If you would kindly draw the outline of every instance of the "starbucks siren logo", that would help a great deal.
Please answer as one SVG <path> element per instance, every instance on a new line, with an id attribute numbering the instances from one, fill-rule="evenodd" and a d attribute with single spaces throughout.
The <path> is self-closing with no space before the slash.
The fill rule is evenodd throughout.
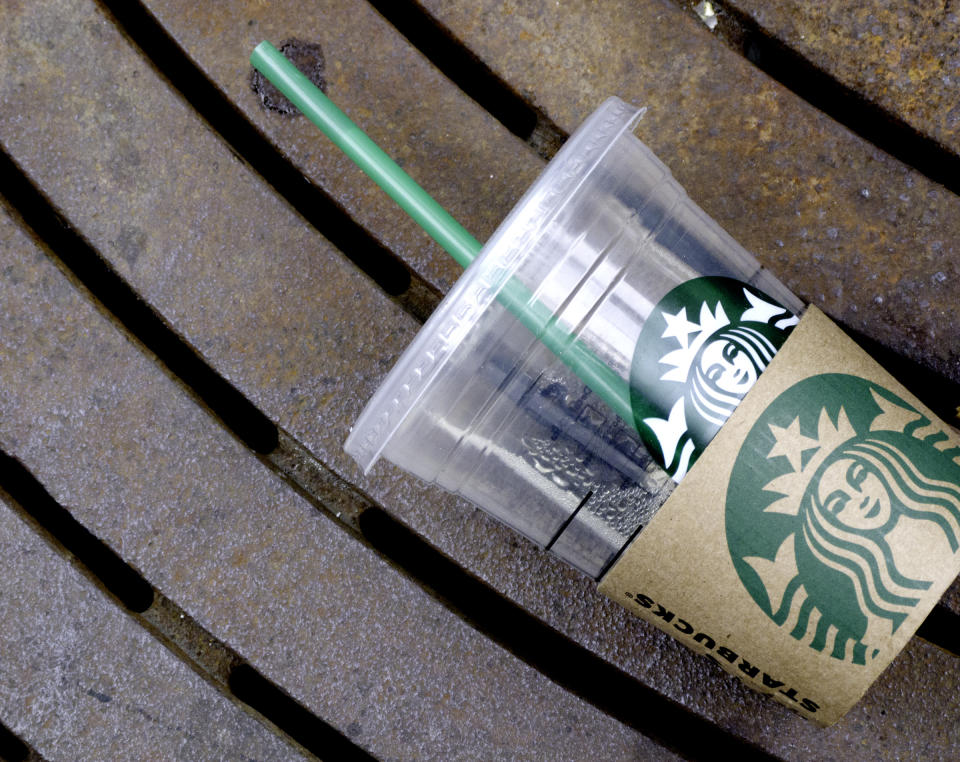
<path id="1" fill-rule="evenodd" d="M 685 282 L 668 293 L 659 303 L 643 326 L 634 354 L 631 370 L 631 401 L 636 426 L 651 455 L 679 482 L 764 370 L 799 319 L 758 290 L 730 278 L 704 277 Z"/>
<path id="2" fill-rule="evenodd" d="M 953 566 L 960 542 L 960 449 L 946 428 L 878 384 L 847 374 L 825 374 L 803 380 L 781 394 L 759 417 L 744 442 L 731 473 L 726 500 L 727 543 L 740 580 L 759 607 L 795 639 L 840 660 L 860 665 L 877 656 L 929 589 L 938 571 Z"/>

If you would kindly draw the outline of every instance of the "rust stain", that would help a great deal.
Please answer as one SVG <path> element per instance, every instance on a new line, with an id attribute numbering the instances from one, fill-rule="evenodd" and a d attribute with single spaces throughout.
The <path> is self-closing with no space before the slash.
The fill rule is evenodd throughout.
<path id="1" fill-rule="evenodd" d="M 279 50 L 294 63 L 298 70 L 305 74 L 311 82 L 324 92 L 328 89 L 325 74 L 326 66 L 322 48 L 319 43 L 302 41 L 291 37 L 280 44 Z M 285 97 L 258 71 L 251 68 L 250 83 L 252 89 L 258 95 L 263 108 L 287 116 L 298 116 L 302 113 Z"/>

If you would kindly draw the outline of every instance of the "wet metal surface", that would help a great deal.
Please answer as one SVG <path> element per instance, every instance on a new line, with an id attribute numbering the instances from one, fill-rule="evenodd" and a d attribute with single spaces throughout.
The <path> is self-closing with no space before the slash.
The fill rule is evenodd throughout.
<path id="1" fill-rule="evenodd" d="M 883 0 L 852 4 L 831 0 L 813 3 L 790 0 L 727 0 L 727 4 L 751 17 L 763 30 L 803 56 L 828 74 L 955 153 L 960 153 L 960 7 L 954 1 L 908 3 Z"/>
<path id="2" fill-rule="evenodd" d="M 422 487 L 382 464 L 364 481 L 339 449 L 352 420 L 417 329 L 415 322 L 392 305 L 247 173 L 95 13 L 78 3 L 54 11 L 51 4 L 7 14 L 5 46 L 34 65 L 16 69 L 2 82 L 24 82 L 29 97 L 11 83 L 0 87 L 0 139 L 66 215 L 150 302 L 216 367 L 298 440 L 461 564 L 573 639 L 713 722 L 788 758 L 885 752 L 898 716 L 911 732 L 897 734 L 897 751 L 906 756 L 958 744 L 954 658 L 915 641 L 842 725 L 824 733 L 723 675 L 719 668 L 652 630 L 594 592 L 589 582 L 449 496 Z M 673 83 L 678 106 L 672 122 L 650 122 L 666 148 L 674 147 L 672 166 L 694 196 L 713 201 L 748 233 L 760 224 L 733 212 L 758 214 L 770 198 L 726 197 L 723 189 L 766 188 L 747 182 L 751 170 L 770 180 L 774 173 L 763 150 L 729 179 L 712 175 L 709 161 L 701 168 L 678 159 L 677 124 L 719 147 L 702 127 L 708 115 L 676 116 L 703 104 L 696 98 L 699 79 L 684 86 L 683 71 L 722 82 L 699 56 L 717 54 L 716 42 L 689 31 L 695 20 L 677 20 L 668 6 L 657 6 L 662 16 L 658 46 L 689 35 L 686 60 L 647 53 Z M 543 91 L 543 103 L 568 106 L 567 123 L 578 121 L 599 101 L 604 77 L 645 78 L 633 64 L 643 52 L 620 57 L 615 68 L 598 61 L 592 76 L 580 76 L 561 99 L 557 80 L 577 77 L 577 60 L 570 58 L 570 75 L 557 71 L 563 49 L 544 51 L 552 35 L 587 31 L 609 47 L 636 19 L 600 30 L 585 11 L 565 6 L 563 18 L 544 6 L 539 19 L 526 20 L 511 5 L 523 45 L 513 44 L 513 62 L 525 50 L 530 91 Z M 297 589 L 299 554 L 313 558 L 315 541 L 300 544 L 301 531 L 257 540 L 271 546 L 271 580 L 284 568 L 290 589 Z M 234 56 L 221 60 L 225 81 L 260 109 L 248 85 L 245 48 L 242 64 Z M 803 126 L 807 149 L 824 121 L 798 106 L 793 118 Z M 474 145 L 455 142 L 448 160 L 468 175 Z M 499 677 L 477 670 L 473 684 L 479 696 L 496 693 Z M 422 100 L 451 97 L 432 79 L 418 88 Z M 412 631 L 396 636 L 391 654 L 418 646 Z M 515 141 L 504 162 L 521 165 L 529 150 Z M 508 177 L 489 180 L 505 196 L 521 192 Z M 261 526 L 241 511 L 239 537 Z M 827 200 L 838 168 L 821 168 Z M 773 110 L 782 94 L 768 92 L 757 103 Z M 328 73 L 336 68 L 331 43 L 323 38 Z M 121 146 L 133 150 L 137 164 L 115 159 Z M 741 80 L 743 61 L 720 58 Z M 793 272 L 795 289 L 816 273 L 811 264 L 802 278 Z M 222 22 L 222 15 L 196 25 L 202 31 Z M 200 517 L 192 514 L 180 521 L 186 533 Z M 256 651 L 263 629 L 244 640 Z M 736 122 L 745 139 L 757 126 Z M 910 674 L 925 683 L 926 691 L 913 690 Z M 725 107 L 743 93 L 731 85 Z M 370 570 L 359 567 L 350 578 L 369 578 Z M 110 51 L 107 68 L 97 57 L 104 47 Z M 120 233 L 136 225 L 145 237 Z M 268 114 L 282 124 L 305 123 Z M 287 31 L 263 35 L 283 40 Z M 113 116 L 122 97 L 122 119 Z M 869 197 L 886 197 L 879 186 Z M 505 16 L 491 13 L 490 25 Z"/>
<path id="3" fill-rule="evenodd" d="M 223 697 L 100 593 L 16 515 L 5 497 L 0 495 L 0 686 L 0 720 L 48 760 L 157 759 L 158 752 L 169 758 L 223 760 L 292 760 L 304 757 L 235 704 Z"/>
<path id="4" fill-rule="evenodd" d="M 60 502 L 203 626 L 350 739 L 383 758 L 535 757 L 580 759 L 592 754 L 611 759 L 673 758 L 642 736 L 568 693 L 484 638 L 294 493 L 195 404 L 168 376 L 95 310 L 9 220 L 4 220 L 4 266 L 0 273 L 0 446 L 23 462 Z M 146 66 L 137 60 L 132 77 L 170 101 L 164 127 L 177 134 L 183 158 L 170 172 L 215 161 L 234 167 L 230 195 L 261 187 L 251 175 L 156 83 L 150 83 Z M 48 27 L 69 36 L 97 30 L 113 44 L 113 60 L 134 54 L 89 4 L 59 2 Z M 285 232 L 300 225 L 288 210 L 276 203 L 272 225 Z M 189 205 L 199 206 L 218 190 L 197 182 Z M 156 202 L 180 190 L 157 186 Z M 201 226 L 202 219 L 180 217 L 182 227 Z M 313 234 L 305 235 L 316 250 L 324 245 Z M 104 67 L 106 82 L 123 75 Z M 30 18 L 44 17 L 44 9 L 33 5 Z M 129 114 L 132 131 L 140 127 Z"/>
<path id="5" fill-rule="evenodd" d="M 276 44 L 292 36 L 323 47 L 327 94 L 396 161 L 480 240 L 486 240 L 543 166 L 541 161 L 507 130 L 443 77 L 364 1 L 329 0 L 306 7 L 298 1 L 264 3 L 259 0 L 229 0 L 213 12 L 204 5 L 181 0 L 149 0 L 145 4 L 166 29 L 219 87 L 311 182 L 323 188 L 360 223 L 439 290 L 446 291 L 461 273 L 461 269 L 306 119 L 284 119 L 262 110 L 245 82 L 250 52 L 264 38 Z"/>

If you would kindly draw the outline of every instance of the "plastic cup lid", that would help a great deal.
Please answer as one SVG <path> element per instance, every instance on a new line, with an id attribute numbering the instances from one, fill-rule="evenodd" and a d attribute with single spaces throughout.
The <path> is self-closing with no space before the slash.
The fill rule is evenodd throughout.
<path id="1" fill-rule="evenodd" d="M 603 103 L 573 134 L 501 224 L 422 328 L 382 383 L 357 420 L 345 444 L 345 449 L 358 463 L 365 473 L 370 470 L 391 437 L 436 378 L 451 355 L 509 280 L 545 230 L 614 143 L 642 117 L 643 111 L 613 96 Z"/>

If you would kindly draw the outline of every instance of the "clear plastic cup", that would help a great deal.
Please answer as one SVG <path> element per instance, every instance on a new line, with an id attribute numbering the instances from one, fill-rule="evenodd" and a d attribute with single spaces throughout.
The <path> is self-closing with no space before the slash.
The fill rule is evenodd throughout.
<path id="1" fill-rule="evenodd" d="M 647 317 L 662 298 L 679 284 L 701 276 L 723 276 L 751 284 L 789 309 L 799 312 L 802 303 L 690 200 L 665 167 L 631 132 L 643 112 L 612 97 L 586 120 L 515 207 L 425 325 L 374 395 L 351 431 L 344 448 L 367 472 L 381 455 L 404 470 L 463 497 L 593 577 L 600 578 L 626 544 L 647 523 L 671 491 L 673 483 L 646 451 L 629 415 L 619 414 L 587 387 L 564 354 L 573 346 L 599 360 L 628 387 L 634 350 Z M 521 318 L 523 310 L 544 316 L 551 329 L 570 337 L 564 348 L 548 348 Z M 524 298 L 518 311 L 516 294 Z"/>

